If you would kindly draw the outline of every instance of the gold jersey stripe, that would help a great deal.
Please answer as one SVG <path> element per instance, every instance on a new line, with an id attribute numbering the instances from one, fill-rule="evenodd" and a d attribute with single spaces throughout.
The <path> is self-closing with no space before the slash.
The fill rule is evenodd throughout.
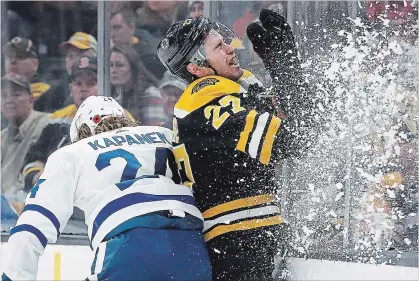
<path id="1" fill-rule="evenodd" d="M 257 113 L 255 110 L 251 110 L 253 111 L 250 111 L 246 118 L 246 121 L 244 130 L 240 133 L 240 137 L 236 147 L 239 151 L 245 152 L 246 147 L 250 133 L 252 130 L 254 125 L 255 119 Z"/>
<path id="2" fill-rule="evenodd" d="M 281 123 L 281 119 L 275 116 L 272 116 L 272 119 L 269 126 L 263 143 L 261 152 L 260 157 L 260 162 L 265 165 L 269 164 L 271 157 L 272 148 L 274 140 L 279 128 Z"/>
<path id="3" fill-rule="evenodd" d="M 246 230 L 263 227 L 265 226 L 276 225 L 283 223 L 286 220 L 282 217 L 278 215 L 272 217 L 260 219 L 255 219 L 244 221 L 237 223 L 229 225 L 221 225 L 216 227 L 205 234 L 204 233 L 204 238 L 206 242 L 216 237 L 232 231 L 241 231 Z"/>
<path id="4" fill-rule="evenodd" d="M 275 196 L 273 195 L 258 195 L 260 196 L 255 196 L 236 200 L 221 204 L 207 210 L 202 214 L 204 218 L 204 220 L 222 213 L 241 208 L 246 207 L 250 207 L 262 204 L 274 202 Z"/>

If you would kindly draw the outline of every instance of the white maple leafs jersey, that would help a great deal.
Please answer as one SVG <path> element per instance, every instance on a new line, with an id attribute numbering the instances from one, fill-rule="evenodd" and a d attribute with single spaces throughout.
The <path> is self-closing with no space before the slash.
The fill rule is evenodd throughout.
<path id="1" fill-rule="evenodd" d="M 187 229 L 203 229 L 203 217 L 195 205 L 191 189 L 183 185 L 175 184 L 179 179 L 172 150 L 172 131 L 163 127 L 144 126 L 140 127 L 128 127 L 100 134 L 79 141 L 56 151 L 49 157 L 43 173 L 37 183 L 28 194 L 24 210 L 16 225 L 12 230 L 8 243 L 12 253 L 4 272 L 11 280 L 22 279 L 35 279 L 37 273 L 38 259 L 42 254 L 47 243 L 55 243 L 58 237 L 65 227 L 73 211 L 73 206 L 80 208 L 84 213 L 92 249 L 96 249 L 101 242 L 125 230 L 135 227 L 164 228 L 165 224 L 158 220 L 159 212 L 163 211 L 184 218 L 177 227 Z"/>

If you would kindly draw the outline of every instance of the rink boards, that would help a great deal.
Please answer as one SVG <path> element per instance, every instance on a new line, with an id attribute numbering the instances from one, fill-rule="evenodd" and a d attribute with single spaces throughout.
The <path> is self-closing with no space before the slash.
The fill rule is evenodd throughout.
<path id="1" fill-rule="evenodd" d="M 293 275 L 293 280 L 418 280 L 419 272 L 417 267 L 407 267 L 388 265 L 378 265 L 354 263 L 309 259 L 291 258 L 289 262 L 289 267 Z M 90 269 L 93 258 L 93 253 L 88 246 L 47 245 L 43 256 L 41 256 L 39 266 L 37 280 L 84 280 L 90 273 Z M 1 251 L 0 270 L 2 273 L 2 265 L 8 255 L 9 249 L 6 243 L 1 243 Z"/>

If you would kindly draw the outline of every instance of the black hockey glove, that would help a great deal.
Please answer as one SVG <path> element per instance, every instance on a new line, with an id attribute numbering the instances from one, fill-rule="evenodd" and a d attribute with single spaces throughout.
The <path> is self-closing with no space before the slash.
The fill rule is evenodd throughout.
<path id="1" fill-rule="evenodd" d="M 297 50 L 291 28 L 283 17 L 274 11 L 267 9 L 262 9 L 260 16 L 261 26 L 257 23 L 251 23 L 247 28 L 247 34 L 250 41 L 252 42 L 254 51 L 257 53 L 262 60 L 267 70 L 270 72 L 272 79 L 278 79 L 282 68 L 286 67 L 287 68 L 298 65 Z"/>
<path id="2" fill-rule="evenodd" d="M 272 80 L 272 87 L 257 97 L 269 97 L 264 104 L 268 105 L 267 101 L 271 100 L 272 107 L 280 108 L 281 113 L 283 113 L 284 120 L 281 124 L 282 128 L 278 137 L 280 145 L 279 149 L 285 158 L 289 156 L 301 154 L 304 149 L 313 141 L 311 129 L 315 127 L 314 102 L 314 91 L 303 76 L 302 71 L 298 57 L 298 51 L 296 46 L 291 28 L 283 17 L 277 13 L 267 9 L 263 9 L 259 17 L 261 24 L 253 23 L 247 27 L 247 34 L 253 45 L 253 48 L 263 61 L 265 67 L 270 73 Z"/>

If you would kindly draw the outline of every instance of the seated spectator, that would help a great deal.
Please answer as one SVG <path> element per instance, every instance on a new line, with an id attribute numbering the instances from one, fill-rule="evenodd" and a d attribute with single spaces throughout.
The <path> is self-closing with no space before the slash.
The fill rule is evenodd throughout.
<path id="1" fill-rule="evenodd" d="M 147 0 L 141 8 L 137 10 L 137 21 L 136 26 L 137 30 L 146 30 L 156 37 L 160 40 L 164 38 L 166 32 L 173 23 L 180 20 L 183 20 L 188 17 L 188 1 L 178 1 L 174 0 L 166 1 L 151 0 Z"/>
<path id="2" fill-rule="evenodd" d="M 172 129 L 173 123 L 172 123 L 174 107 L 181 95 L 188 85 L 187 83 L 180 79 L 176 76 L 172 75 L 168 70 L 164 76 L 164 77 L 159 86 L 159 89 L 163 99 L 163 103 L 165 108 L 165 112 L 169 121 L 163 126 Z"/>
<path id="3" fill-rule="evenodd" d="M 69 132 L 70 126 L 73 119 L 78 108 L 87 97 L 97 95 L 97 57 L 82 57 L 73 63 L 71 70 L 70 80 L 70 92 L 74 103 L 53 113 L 50 117 L 47 125 L 43 130 L 39 139 L 31 148 L 25 160 L 22 173 L 25 185 L 25 190 L 29 191 L 38 179 L 42 172 L 47 159 L 54 151 L 70 143 Z M 128 111 L 127 114 L 133 119 Z"/>
<path id="4" fill-rule="evenodd" d="M 156 79 L 160 80 L 164 74 L 165 68 L 158 58 L 157 55 L 156 50 L 159 43 L 159 38 L 152 36 L 147 30 L 140 30 L 136 33 L 135 26 L 135 15 L 133 11 L 128 9 L 116 10 L 111 15 L 111 19 L 110 23 L 111 27 L 110 35 L 111 39 L 111 47 L 113 47 L 117 44 L 119 45 L 130 46 L 139 54 L 139 58 L 143 64 L 151 74 L 153 74 Z M 137 36 L 134 36 L 135 31 Z"/>
<path id="5" fill-rule="evenodd" d="M 70 37 L 68 41 L 62 43 L 59 48 L 60 53 L 65 56 L 66 68 L 68 75 L 71 75 L 71 70 L 72 66 L 80 57 L 85 56 L 90 56 L 92 57 L 97 55 L 97 41 L 92 35 L 82 32 L 76 32 Z"/>
<path id="6" fill-rule="evenodd" d="M 85 56 L 89 56 L 93 57 L 97 56 L 97 43 L 96 39 L 92 35 L 82 32 L 76 32 L 71 36 L 69 40 L 60 44 L 59 49 L 60 53 L 65 56 L 65 64 L 67 75 L 67 77 L 64 77 L 61 82 L 64 85 L 69 85 L 69 78 L 71 74 L 71 68 L 75 61 L 77 61 L 80 57 Z M 66 99 L 64 103 L 64 107 L 70 105 L 73 103 L 69 88 L 65 86 L 66 94 Z"/>
<path id="7" fill-rule="evenodd" d="M 135 50 L 128 46 L 116 45 L 111 52 L 110 72 L 111 84 L 111 94 L 122 106 L 132 113 L 135 119 L 143 125 L 163 125 L 166 121 L 166 116 L 164 112 L 163 102 L 159 93 L 149 93 L 145 90 L 152 86 L 157 86 L 158 82 L 153 75 L 149 73 L 141 63 Z"/>
<path id="8" fill-rule="evenodd" d="M 19 176 L 25 157 L 29 150 L 31 145 L 36 142 L 39 138 L 43 129 L 47 125 L 49 114 L 40 112 L 33 110 L 34 100 L 31 85 L 26 77 L 13 73 L 8 73 L 2 78 L 1 93 L 1 109 L 3 116 L 8 120 L 8 126 L 1 133 L 1 189 L 3 194 L 10 196 L 15 194 L 24 187 L 22 179 Z"/>
<path id="9" fill-rule="evenodd" d="M 202 15 L 204 15 L 204 1 L 194 0 L 190 1 L 189 2 L 188 8 L 189 12 L 189 17 L 192 18 L 197 18 Z"/>
<path id="10" fill-rule="evenodd" d="M 51 83 L 45 80 L 41 75 L 37 74 L 39 63 L 36 49 L 32 41 L 28 39 L 19 37 L 15 37 L 3 47 L 3 53 L 5 57 L 5 67 L 6 73 L 15 73 L 26 77 L 30 81 L 33 95 L 35 100 L 34 107 L 35 110 L 45 112 L 52 112 L 62 107 L 66 98 L 65 93 L 60 85 Z"/>

